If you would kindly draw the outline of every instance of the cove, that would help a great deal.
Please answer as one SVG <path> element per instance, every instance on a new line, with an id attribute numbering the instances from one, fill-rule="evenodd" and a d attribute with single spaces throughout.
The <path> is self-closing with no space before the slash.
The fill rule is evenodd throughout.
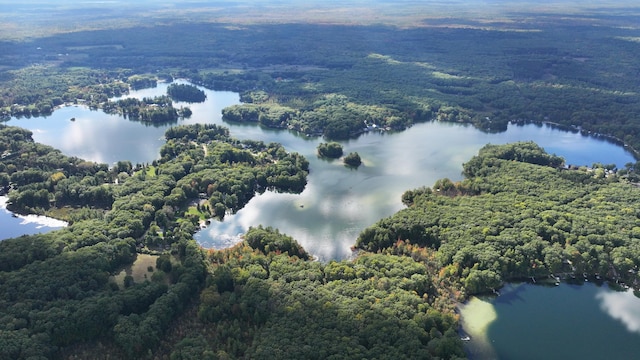
<path id="1" fill-rule="evenodd" d="M 500 295 L 496 297 L 474 297 L 461 307 L 462 324 L 463 329 L 472 339 L 465 344 L 470 359 L 635 359 L 640 349 L 640 301 L 631 290 L 616 291 L 605 285 L 599 285 L 588 282 L 580 285 L 562 283 L 558 286 L 546 286 L 527 284 L 508 284 L 500 290 Z"/>
<path id="2" fill-rule="evenodd" d="M 6 196 L 0 196 L 0 222 L 1 226 L 0 233 L 0 241 L 10 238 L 18 237 L 22 235 L 29 234 L 45 233 L 57 229 L 59 229 L 67 225 L 66 222 L 42 216 L 32 215 L 15 215 L 6 209 L 6 203 L 8 199 Z"/>

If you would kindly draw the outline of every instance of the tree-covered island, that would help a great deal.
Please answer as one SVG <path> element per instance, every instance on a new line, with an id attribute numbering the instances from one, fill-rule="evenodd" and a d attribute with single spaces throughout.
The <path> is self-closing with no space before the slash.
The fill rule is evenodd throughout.
<path id="1" fill-rule="evenodd" d="M 345 165 L 352 168 L 356 168 L 360 166 L 362 162 L 361 158 L 357 152 L 352 152 L 350 153 L 344 157 L 343 161 Z"/>
<path id="2" fill-rule="evenodd" d="M 336 159 L 342 157 L 343 153 L 343 146 L 336 142 L 323 142 L 318 145 L 317 150 L 318 154 L 320 157 Z"/>
<path id="3" fill-rule="evenodd" d="M 185 107 L 175 108 L 171 99 L 169 96 L 159 96 L 152 98 L 144 98 L 141 100 L 133 98 L 127 98 L 114 101 L 108 101 L 102 105 L 102 110 L 110 114 L 118 114 L 133 121 L 138 121 L 146 123 L 157 124 L 174 123 L 181 119 L 190 117 L 192 113 L 189 107 Z"/>
<path id="4" fill-rule="evenodd" d="M 206 97 L 205 92 L 192 85 L 186 84 L 181 84 L 171 83 L 167 89 L 167 94 L 173 99 L 177 101 L 182 101 L 195 103 L 196 102 L 201 102 L 205 101 Z"/>

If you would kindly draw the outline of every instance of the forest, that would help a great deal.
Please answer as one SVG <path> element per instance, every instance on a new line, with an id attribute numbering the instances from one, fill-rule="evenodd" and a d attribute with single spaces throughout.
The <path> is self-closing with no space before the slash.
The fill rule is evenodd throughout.
<path id="1" fill-rule="evenodd" d="M 465 356 L 456 328 L 455 301 L 436 287 L 437 264 L 429 250 L 417 249 L 414 257 L 365 253 L 356 260 L 323 264 L 316 261 L 293 239 L 273 228 L 254 227 L 244 235 L 244 243 L 227 250 L 202 250 L 192 238 L 203 218 L 219 217 L 242 208 L 254 194 L 267 190 L 299 192 L 305 187 L 308 162 L 298 154 L 286 152 L 280 145 L 231 139 L 227 129 L 212 124 L 171 127 L 166 133 L 167 143 L 161 148 L 161 158 L 149 166 L 122 161 L 111 167 L 65 156 L 55 149 L 33 142 L 30 131 L 13 127 L 0 127 L 2 151 L 12 153 L 0 162 L 0 176 L 9 188 L 9 208 L 16 212 L 41 213 L 69 220 L 69 227 L 42 235 L 25 236 L 0 242 L 0 316 L 3 320 L 0 332 L 0 357 L 15 359 L 58 358 L 159 358 L 184 359 L 255 358 L 317 358 L 391 358 L 461 358 Z M 299 324 L 307 324 L 305 336 L 300 337 Z M 118 274 L 128 269 L 132 274 L 120 279 Z"/>
<path id="2" fill-rule="evenodd" d="M 46 214 L 69 219 L 69 227 L 42 235 L 25 236 L 0 242 L 0 316 L 4 322 L 0 334 L 0 355 L 5 358 L 169 358 L 173 359 L 278 358 L 388 358 L 452 359 L 465 357 L 458 330 L 456 303 L 470 295 L 494 291 L 507 281 L 558 276 L 569 282 L 587 277 L 621 287 L 638 286 L 640 216 L 634 206 L 640 193 L 624 169 L 616 172 L 604 167 L 566 168 L 563 160 L 530 142 L 486 146 L 464 165 L 465 179 L 456 183 L 443 178 L 431 186 L 407 191 L 401 198 L 407 208 L 363 230 L 354 245 L 359 251 L 354 260 L 316 262 L 295 240 L 273 228 L 253 227 L 245 234 L 243 242 L 227 250 L 202 250 L 192 238 L 203 217 L 223 216 L 242 207 L 253 194 L 266 190 L 301 192 L 309 165 L 305 159 L 274 144 L 231 139 L 226 128 L 213 125 L 192 125 L 169 128 L 161 158 L 152 165 L 133 165 L 123 160 L 112 168 L 67 157 L 55 150 L 32 141 L 28 130 L 10 127 L 0 129 L 3 145 L 20 156 L 7 156 L 0 162 L 3 182 L 8 183 L 11 209 Z M 140 269 L 121 278 L 119 272 Z"/>
<path id="3" fill-rule="evenodd" d="M 617 285 L 636 288 L 640 285 L 637 273 L 640 262 L 640 248 L 638 244 L 640 216 L 635 205 L 640 194 L 637 184 L 630 182 L 624 171 L 614 172 L 603 167 L 567 169 L 560 157 L 547 154 L 536 144 L 529 142 L 504 145 L 486 145 L 477 155 L 464 164 L 465 180 L 455 183 L 448 179 L 440 179 L 431 187 L 407 191 L 402 198 L 407 208 L 362 231 L 355 246 L 371 252 L 390 251 L 396 252 L 408 245 L 432 248 L 442 267 L 441 275 L 447 278 L 466 294 L 491 292 L 500 287 L 504 282 L 535 278 L 559 278 L 567 280 L 602 279 Z"/>
<path id="4" fill-rule="evenodd" d="M 227 128 L 213 125 L 174 126 L 167 131 L 158 159 L 151 164 L 133 164 L 125 159 L 111 165 L 88 162 L 33 141 L 31 131 L 0 125 L 0 194 L 8 196 L 8 208 L 13 212 L 43 214 L 70 222 L 64 230 L 0 240 L 0 358 L 15 359 L 385 359 L 465 359 L 455 304 L 471 295 L 494 292 L 505 282 L 533 278 L 606 281 L 615 287 L 638 289 L 640 214 L 637 209 L 640 166 L 630 163 L 623 169 L 597 164 L 589 168 L 567 168 L 563 160 L 532 143 L 488 145 L 463 165 L 463 181 L 442 180 L 402 194 L 403 210 L 364 229 L 354 241 L 354 259 L 319 263 L 290 236 L 256 223 L 237 246 L 222 250 L 202 250 L 192 236 L 210 218 L 221 219 L 242 209 L 255 195 L 267 191 L 299 193 L 306 189 L 309 161 L 279 144 L 231 138 Z M 338 153 L 332 140 L 345 140 L 369 131 L 402 131 L 421 121 L 467 123 L 489 132 L 503 131 L 511 123 L 545 123 L 622 143 L 635 152 L 640 148 L 640 85 L 637 81 L 640 23 L 637 7 L 534 11 L 517 7 L 500 14 L 442 11 L 443 5 L 430 2 L 418 11 L 381 1 L 371 5 L 377 12 L 361 8 L 356 20 L 343 8 L 244 7 L 242 1 L 227 1 L 228 8 L 209 8 L 199 2 L 168 8 L 147 9 L 131 3 L 105 12 L 100 2 L 81 9 L 55 8 L 55 18 L 38 12 L 54 5 L 31 8 L 28 0 L 16 13 L 8 6 L 0 30 L 0 118 L 45 116 L 61 106 L 80 105 L 123 115 L 132 121 L 173 122 L 190 114 L 188 107 L 173 108 L 173 101 L 198 102 L 202 93 L 195 87 L 175 87 L 160 99 L 112 100 L 136 89 L 156 86 L 157 82 L 182 78 L 209 89 L 239 92 L 242 104 L 223 109 L 223 121 L 253 123 L 325 138 L 329 157 Z M 356 167 L 363 160 L 353 151 L 344 160 Z"/>
<path id="5" fill-rule="evenodd" d="M 504 131 L 509 123 L 550 123 L 571 131 L 598 135 L 629 146 L 633 150 L 640 148 L 638 83 L 633 80 L 638 72 L 636 60 L 640 45 L 635 14 L 607 16 L 607 9 L 591 9 L 587 12 L 573 11 L 566 14 L 506 13 L 498 17 L 480 14 L 478 19 L 456 18 L 429 18 L 418 24 L 330 25 L 309 22 L 243 23 L 234 28 L 227 23 L 190 21 L 160 25 L 114 26 L 97 30 L 56 33 L 23 41 L 2 41 L 0 111 L 3 117 L 45 115 L 64 103 L 82 103 L 95 108 L 103 107 L 109 98 L 126 92 L 127 87 L 152 86 L 155 80 L 183 78 L 212 89 L 240 92 L 243 104 L 225 110 L 225 119 L 232 121 L 254 121 L 269 127 L 293 129 L 306 134 L 337 140 L 354 137 L 368 130 L 401 130 L 421 121 L 464 122 L 489 132 Z M 171 39 L 171 51 L 167 51 L 165 39 Z"/>
<path id="6" fill-rule="evenodd" d="M 205 101 L 206 97 L 205 93 L 201 90 L 194 86 L 186 84 L 178 84 L 172 83 L 167 90 L 167 94 L 174 99 L 178 101 L 194 102 L 201 102 Z"/>

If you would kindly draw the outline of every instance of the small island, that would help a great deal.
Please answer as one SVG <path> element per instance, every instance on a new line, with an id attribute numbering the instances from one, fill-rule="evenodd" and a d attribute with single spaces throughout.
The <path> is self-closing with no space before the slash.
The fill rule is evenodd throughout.
<path id="1" fill-rule="evenodd" d="M 349 167 L 356 168 L 360 166 L 362 162 L 361 158 L 357 152 L 352 152 L 345 156 L 343 160 L 344 164 Z"/>
<path id="2" fill-rule="evenodd" d="M 167 94 L 174 100 L 179 101 L 183 101 L 193 103 L 200 102 L 204 102 L 206 98 L 205 92 L 199 89 L 195 86 L 187 84 L 174 84 L 169 85 L 167 89 Z"/>
<path id="3" fill-rule="evenodd" d="M 325 158 L 330 158 L 335 159 L 340 158 L 343 154 L 343 147 L 339 143 L 335 142 L 330 142 L 326 143 L 320 143 L 317 148 L 318 156 Z"/>
<path id="4" fill-rule="evenodd" d="M 103 111 L 109 114 L 118 114 L 133 121 L 139 121 L 145 123 L 160 124 L 177 122 L 180 119 L 188 118 L 193 114 L 189 107 L 183 107 L 177 108 L 173 106 L 173 102 L 169 96 L 157 96 L 152 98 L 144 98 L 141 100 L 133 98 L 127 98 L 114 101 L 110 101 L 103 105 Z"/>

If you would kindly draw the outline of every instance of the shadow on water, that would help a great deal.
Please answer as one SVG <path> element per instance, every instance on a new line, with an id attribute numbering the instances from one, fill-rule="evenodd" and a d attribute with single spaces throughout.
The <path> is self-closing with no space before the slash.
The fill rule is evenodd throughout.
<path id="1" fill-rule="evenodd" d="M 516 302 L 523 302 L 527 300 L 522 295 L 526 290 L 523 284 L 507 284 L 503 288 L 499 290 L 499 296 L 493 296 L 484 298 L 483 300 L 491 302 L 494 304 L 508 304 L 510 305 Z"/>

